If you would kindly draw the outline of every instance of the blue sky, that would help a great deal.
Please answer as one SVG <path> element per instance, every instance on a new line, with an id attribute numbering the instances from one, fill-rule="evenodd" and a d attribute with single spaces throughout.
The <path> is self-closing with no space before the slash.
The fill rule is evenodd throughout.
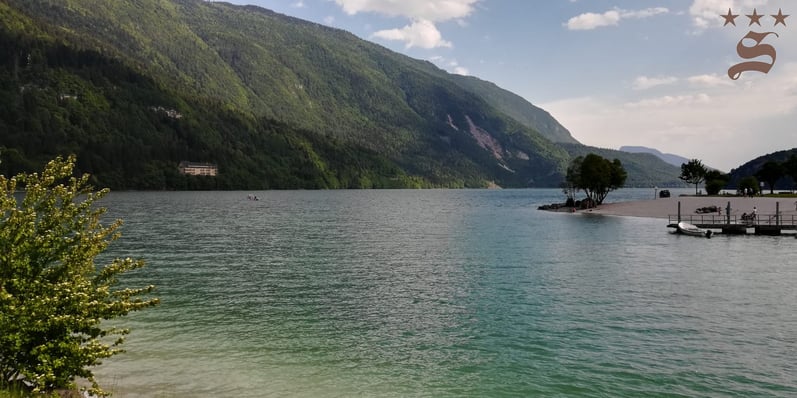
<path id="1" fill-rule="evenodd" d="M 499 0 L 227 0 L 234 4 L 255 4 L 288 15 L 347 30 L 360 37 L 412 57 L 429 60 L 452 73 L 468 74 L 493 82 L 548 110 L 583 144 L 615 149 L 622 145 L 642 145 L 704 161 L 708 165 L 727 171 L 757 156 L 797 146 L 797 2 L 784 0 L 673 0 L 651 1 L 557 0 L 521 1 Z M 776 59 L 768 73 L 747 71 L 734 81 L 727 75 L 730 66 L 751 60 L 773 64 L 769 55 L 745 60 L 737 52 L 737 44 L 750 32 L 776 32 L 760 41 L 760 47 L 769 44 L 776 53 Z M 786 16 L 784 25 L 773 26 L 780 8 Z M 736 17 L 733 24 L 723 25 L 729 8 Z M 746 15 L 762 15 L 758 25 Z M 743 42 L 747 48 L 758 44 L 749 38 Z"/>

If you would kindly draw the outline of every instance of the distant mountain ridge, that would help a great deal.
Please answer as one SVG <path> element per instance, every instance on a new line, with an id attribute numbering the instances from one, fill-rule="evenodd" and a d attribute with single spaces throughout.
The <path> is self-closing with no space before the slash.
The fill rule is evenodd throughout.
<path id="1" fill-rule="evenodd" d="M 680 167 L 681 164 L 688 163 L 690 159 L 675 154 L 667 153 L 663 153 L 656 149 L 642 146 L 623 146 L 619 148 L 620 151 L 632 153 L 649 153 L 654 155 L 661 159 L 669 164 Z"/>
<path id="2" fill-rule="evenodd" d="M 555 118 L 516 95 L 477 78 L 449 74 L 426 61 L 415 60 L 360 39 L 350 33 L 279 14 L 262 8 L 196 0 L 138 0 L 130 3 L 107 0 L 5 0 L 0 3 L 0 47 L 8 56 L 0 60 L 0 129 L 11 132 L 4 140 L 2 172 L 33 168 L 55 154 L 77 153 L 80 169 L 96 175 L 97 184 L 130 189 L 257 188 L 483 187 L 493 183 L 504 187 L 555 186 L 560 183 L 572 153 L 562 145 L 572 145 L 586 151 Z M 176 164 L 183 160 L 218 163 L 220 177 L 214 182 L 175 175 Z M 648 181 L 673 170 L 646 159 L 635 171 L 639 181 Z"/>
<path id="3" fill-rule="evenodd" d="M 677 167 L 667 163 L 652 153 L 644 152 L 634 153 L 602 148 L 589 147 L 578 144 L 560 144 L 572 157 L 581 156 L 585 156 L 590 153 L 594 153 L 608 159 L 619 159 L 628 173 L 628 177 L 625 186 L 628 187 L 650 188 L 655 187 L 686 187 L 685 183 L 677 177 L 680 175 L 680 165 Z"/>

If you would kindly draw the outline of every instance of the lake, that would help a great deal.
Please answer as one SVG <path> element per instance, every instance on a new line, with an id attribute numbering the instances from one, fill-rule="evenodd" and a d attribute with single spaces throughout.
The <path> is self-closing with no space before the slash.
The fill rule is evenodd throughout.
<path id="1" fill-rule="evenodd" d="M 100 202 L 113 218 L 123 218 L 122 238 L 110 246 L 108 255 L 146 259 L 147 267 L 123 277 L 130 286 L 156 285 L 162 305 L 124 318 L 120 324 L 133 329 L 124 346 L 129 352 L 110 358 L 96 372 L 102 385 L 120 397 L 467 397 L 537 396 L 588 397 L 723 397 L 730 396 L 787 397 L 797 395 L 797 288 L 797 239 L 786 237 L 726 236 L 704 239 L 669 234 L 664 220 L 536 211 L 538 205 L 564 201 L 560 190 L 395 190 L 214 192 L 114 192 Z M 607 201 L 652 198 L 653 189 L 625 189 L 610 194 Z M 259 196 L 259 201 L 246 200 L 249 193 Z"/>

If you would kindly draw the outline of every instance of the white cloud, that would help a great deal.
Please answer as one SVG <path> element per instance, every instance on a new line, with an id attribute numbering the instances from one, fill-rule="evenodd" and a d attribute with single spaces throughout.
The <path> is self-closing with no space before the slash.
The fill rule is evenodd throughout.
<path id="1" fill-rule="evenodd" d="M 301 0 L 299 0 L 292 4 L 292 7 L 297 8 L 304 8 L 306 7 L 305 3 Z"/>
<path id="2" fill-rule="evenodd" d="M 587 145 L 615 148 L 624 145 L 643 145 L 692 158 L 700 158 L 707 164 L 727 171 L 755 157 L 775 151 L 797 147 L 797 143 L 792 126 L 797 125 L 797 63 L 783 63 L 777 74 L 749 76 L 744 82 L 732 80 L 713 75 L 702 75 L 681 79 L 669 88 L 673 93 L 667 96 L 644 97 L 640 91 L 629 92 L 635 97 L 628 99 L 616 97 L 585 97 L 568 99 L 537 105 L 547 110 L 572 132 L 575 138 Z"/>
<path id="3" fill-rule="evenodd" d="M 588 13 L 579 15 L 568 20 L 566 25 L 569 30 L 589 30 L 606 26 L 618 25 L 620 19 L 619 12 L 615 11 L 609 11 L 602 14 Z"/>
<path id="4" fill-rule="evenodd" d="M 427 49 L 442 47 L 453 47 L 450 42 L 443 40 L 442 35 L 432 22 L 424 20 L 419 20 L 402 28 L 377 31 L 371 36 L 387 40 L 404 41 L 406 48 L 417 47 Z"/>
<path id="5" fill-rule="evenodd" d="M 333 16 L 327 16 L 323 18 L 323 22 L 327 25 L 333 25 L 335 21 L 335 17 Z"/>
<path id="6" fill-rule="evenodd" d="M 715 25 L 717 26 L 721 26 L 721 22 L 720 13 L 725 10 L 732 9 L 734 4 L 734 0 L 694 0 L 693 4 L 689 7 L 689 12 L 695 26 L 702 29 Z"/>
<path id="7" fill-rule="evenodd" d="M 620 15 L 624 18 L 630 18 L 641 19 L 650 17 L 662 14 L 666 14 L 669 13 L 669 9 L 662 7 L 656 7 L 654 8 L 649 8 L 641 10 L 635 11 L 625 11 Z"/>
<path id="8" fill-rule="evenodd" d="M 617 26 L 622 19 L 639 19 L 646 18 L 661 14 L 665 14 L 669 12 L 668 8 L 659 7 L 633 11 L 618 9 L 608 11 L 601 14 L 593 13 L 586 13 L 570 18 L 565 25 L 569 30 L 590 30 L 607 26 Z"/>
<path id="9" fill-rule="evenodd" d="M 714 87 L 719 86 L 732 86 L 733 84 L 731 80 L 726 76 L 722 76 L 715 74 L 704 74 L 702 75 L 692 76 L 687 79 L 689 83 L 698 86 Z"/>
<path id="10" fill-rule="evenodd" d="M 451 73 L 456 74 L 467 76 L 470 74 L 468 69 L 460 64 L 456 59 L 448 59 L 444 57 L 435 55 L 427 59 L 432 62 L 441 68 L 446 70 Z"/>
<path id="11" fill-rule="evenodd" d="M 675 77 L 653 77 L 641 76 L 636 78 L 633 84 L 633 90 L 645 90 L 653 87 L 674 84 L 679 80 Z"/>
<path id="12" fill-rule="evenodd" d="M 711 97 L 705 93 L 701 93 L 696 95 L 662 96 L 663 97 L 645 99 L 635 102 L 631 102 L 624 104 L 628 108 L 655 108 L 669 106 L 674 106 L 687 105 L 689 106 L 711 104 Z"/>
<path id="13" fill-rule="evenodd" d="M 352 15 L 360 13 L 375 13 L 392 17 L 404 17 L 409 19 L 412 23 L 401 28 L 381 30 L 374 33 L 372 37 L 388 40 L 403 41 L 406 48 L 416 47 L 427 49 L 443 47 L 452 47 L 452 43 L 443 39 L 435 23 L 453 20 L 461 27 L 467 26 L 466 18 L 474 12 L 476 4 L 481 0 L 334 0 L 347 14 Z"/>
<path id="14" fill-rule="evenodd" d="M 347 14 L 352 15 L 363 12 L 371 12 L 389 16 L 402 16 L 414 20 L 423 20 L 436 22 L 467 17 L 474 11 L 474 6 L 479 0 L 334 0 Z"/>

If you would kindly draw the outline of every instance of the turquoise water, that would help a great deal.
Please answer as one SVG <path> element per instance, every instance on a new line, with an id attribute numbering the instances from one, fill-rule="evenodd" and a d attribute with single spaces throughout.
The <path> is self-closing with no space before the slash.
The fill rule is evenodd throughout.
<path id="1" fill-rule="evenodd" d="M 111 359 L 97 371 L 102 384 L 124 397 L 319 397 L 496 397 L 507 396 L 660 397 L 797 396 L 797 288 L 797 240 L 790 238 L 719 236 L 709 240 L 667 234 L 666 220 L 549 213 L 536 210 L 538 205 L 562 200 L 559 190 L 404 190 L 400 191 L 292 191 L 256 192 L 261 201 L 247 201 L 247 192 L 156 193 L 114 193 L 103 201 L 113 217 L 124 218 L 123 237 L 110 247 L 113 255 L 145 258 L 149 266 L 124 279 L 133 285 L 155 284 L 163 305 L 128 317 L 123 324 L 134 329 L 125 346 L 129 351 Z M 610 194 L 610 200 L 652 197 L 652 190 L 624 190 Z"/>

